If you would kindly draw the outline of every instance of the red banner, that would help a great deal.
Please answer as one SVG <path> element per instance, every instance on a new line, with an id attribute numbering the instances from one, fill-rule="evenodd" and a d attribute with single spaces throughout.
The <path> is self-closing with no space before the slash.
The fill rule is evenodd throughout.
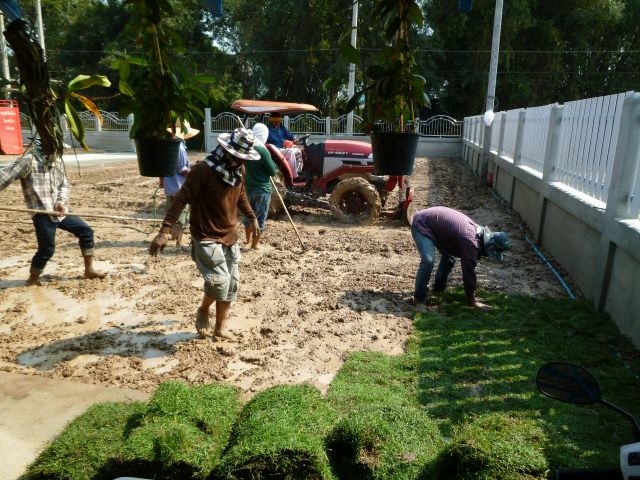
<path id="1" fill-rule="evenodd" d="M 0 100 L 0 151 L 4 154 L 22 154 L 22 140 L 18 102 L 14 100 Z"/>

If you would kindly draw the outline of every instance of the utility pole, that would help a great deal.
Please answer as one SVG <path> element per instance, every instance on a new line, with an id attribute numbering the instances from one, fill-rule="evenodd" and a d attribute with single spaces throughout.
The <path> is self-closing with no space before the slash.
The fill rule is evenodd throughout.
<path id="1" fill-rule="evenodd" d="M 358 0 L 354 0 L 352 6 L 352 16 L 351 39 L 351 46 L 356 47 L 357 35 L 358 9 Z M 355 64 L 350 63 L 349 67 L 348 90 L 348 98 L 351 98 L 355 92 Z M 353 135 L 353 118 L 354 114 L 351 110 L 347 115 L 346 134 Z"/>
<path id="2" fill-rule="evenodd" d="M 503 0 L 496 0 L 493 30 L 491 55 L 489 73 L 487 94 L 485 112 L 494 110 L 497 71 L 499 51 L 503 3 Z M 485 123 L 483 141 L 482 163 L 480 173 L 480 183 L 485 182 L 487 177 L 491 130 L 490 126 Z"/>
<path id="3" fill-rule="evenodd" d="M 11 81 L 10 75 L 8 58 L 7 53 L 6 43 L 3 33 L 5 28 L 4 21 L 4 15 L 0 12 L 0 53 L 2 69 L 2 74 L 3 78 L 7 81 Z M 10 99 L 10 88 L 7 84 L 3 89 L 4 99 Z"/>
<path id="4" fill-rule="evenodd" d="M 43 52 L 43 56 L 46 61 L 45 41 L 44 38 L 44 32 L 42 15 L 41 4 L 41 0 L 35 0 L 36 16 L 36 20 L 38 35 L 38 42 Z"/>

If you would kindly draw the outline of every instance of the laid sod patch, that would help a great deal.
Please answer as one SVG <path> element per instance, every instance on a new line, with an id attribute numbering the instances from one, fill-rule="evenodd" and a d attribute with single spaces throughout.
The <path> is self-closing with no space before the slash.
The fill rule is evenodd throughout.
<path id="1" fill-rule="evenodd" d="M 390 404 L 419 406 L 417 395 L 417 377 L 419 362 L 417 355 L 388 356 L 377 352 L 357 352 L 349 355 L 348 359 L 334 378 L 327 394 L 327 400 L 338 410 L 342 413 L 348 413 L 352 411 L 361 411 L 365 405 L 379 404 L 386 405 Z"/>
<path id="2" fill-rule="evenodd" d="M 451 436 L 466 418 L 494 412 L 515 418 L 536 420 L 549 438 L 545 452 L 550 468 L 562 467 L 567 468 L 616 465 L 619 445 L 631 442 L 628 420 L 600 405 L 582 407 L 552 400 L 538 393 L 534 381 L 538 367 L 549 361 L 565 361 L 579 364 L 589 368 L 600 381 L 605 399 L 637 414 L 640 395 L 640 357 L 629 341 L 620 334 L 607 315 L 595 313 L 587 303 L 565 299 L 539 299 L 527 297 L 484 294 L 483 301 L 495 307 L 492 312 L 481 312 L 465 305 L 463 291 L 457 290 L 444 296 L 440 304 L 427 313 L 417 315 L 418 345 L 407 354 L 419 357 L 419 399 L 430 416 L 438 421 L 444 435 Z"/>
<path id="3" fill-rule="evenodd" d="M 113 459 L 124 454 L 125 433 L 130 422 L 135 420 L 144 412 L 145 404 L 140 402 L 127 403 L 119 402 L 107 402 L 92 406 L 84 413 L 72 421 L 58 437 L 41 453 L 22 478 L 26 480 L 110 480 L 126 473 L 120 471 L 109 462 Z"/>
<path id="4" fill-rule="evenodd" d="M 378 404 L 368 406 L 363 404 L 359 411 L 355 410 L 340 420 L 328 438 L 327 445 L 334 470 L 339 478 L 356 480 L 361 479 L 392 479 L 401 480 L 408 479 L 431 478 L 430 473 L 434 459 L 442 448 L 443 444 L 437 425 L 418 407 L 394 403 L 386 405 Z"/>
<path id="5" fill-rule="evenodd" d="M 233 430 L 229 449 L 211 478 L 220 479 L 272 479 L 295 480 L 300 479 L 317 480 L 334 478 L 324 447 L 325 438 L 338 417 L 335 410 L 330 407 L 318 390 L 308 385 L 278 386 L 264 391 L 254 397 L 244 408 Z"/>
<path id="6" fill-rule="evenodd" d="M 537 421 L 520 419 L 496 413 L 475 417 L 455 426 L 453 438 L 441 453 L 434 478 L 458 480 L 486 480 L 501 479 L 526 480 L 544 478 L 548 468 L 545 452 L 547 437 Z"/>
<path id="7" fill-rule="evenodd" d="M 125 454 L 113 459 L 121 471 L 126 471 L 129 476 L 137 476 L 145 478 L 206 478 L 219 462 L 223 451 L 228 443 L 231 430 L 241 407 L 237 390 L 231 387 L 208 385 L 191 387 L 176 381 L 169 381 L 159 386 L 136 424 L 132 426 L 126 439 Z"/>

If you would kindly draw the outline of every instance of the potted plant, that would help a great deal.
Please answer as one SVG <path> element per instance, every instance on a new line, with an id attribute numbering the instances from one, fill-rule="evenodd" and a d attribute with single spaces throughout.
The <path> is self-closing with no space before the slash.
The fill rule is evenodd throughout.
<path id="1" fill-rule="evenodd" d="M 415 0 L 379 0 L 371 14 L 382 22 L 384 39 L 387 43 L 378 55 L 377 62 L 366 69 L 364 87 L 349 100 L 346 109 L 351 112 L 365 95 L 365 115 L 364 132 L 370 134 L 372 147 L 375 173 L 385 175 L 408 175 L 412 173 L 419 136 L 416 119 L 420 109 L 425 106 L 430 107 L 430 101 L 425 92 L 426 79 L 417 73 L 414 53 L 410 49 L 410 32 L 423 24 L 424 18 L 420 7 Z M 359 52 L 349 44 L 343 43 L 342 53 L 353 63 L 359 63 Z"/>
<path id="2" fill-rule="evenodd" d="M 173 175 L 176 169 L 180 139 L 175 136 L 175 126 L 177 121 L 182 125 L 195 123 L 194 114 L 203 117 L 201 110 L 194 105 L 194 101 L 199 100 L 206 104 L 209 97 L 196 85 L 209 82 L 208 76 L 194 75 L 180 61 L 178 56 L 170 54 L 170 49 L 179 47 L 179 38 L 166 23 L 162 22 L 163 18 L 173 16 L 173 9 L 167 0 L 126 0 L 134 8 L 130 26 L 137 35 L 137 46 L 142 49 L 140 54 L 130 55 L 126 52 L 116 52 L 112 67 L 119 72 L 119 91 L 127 98 L 119 113 L 124 115 L 133 114 L 134 120 L 129 136 L 135 141 L 140 174 L 144 176 L 160 177 Z"/>

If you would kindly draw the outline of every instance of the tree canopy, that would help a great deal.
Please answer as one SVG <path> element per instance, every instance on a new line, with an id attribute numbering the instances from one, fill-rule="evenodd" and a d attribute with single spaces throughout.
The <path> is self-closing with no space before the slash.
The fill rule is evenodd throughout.
<path id="1" fill-rule="evenodd" d="M 237 98 L 272 99 L 311 103 L 319 107 L 324 115 L 337 115 L 346 98 L 348 64 L 339 54 L 340 37 L 350 31 L 352 0 L 223 0 L 223 17 L 212 18 L 202 0 L 169 0 L 175 7 L 175 15 L 171 20 L 186 46 L 173 52 L 188 58 L 194 73 L 212 75 L 217 81 L 208 89 L 209 105 L 216 111 L 224 110 Z M 504 3 L 496 93 L 496 110 L 558 102 L 637 89 L 640 70 L 638 51 L 640 47 L 640 0 L 564 0 L 560 2 L 537 0 L 509 0 Z M 442 112 L 457 117 L 480 113 L 484 109 L 492 35 L 495 0 L 475 0 L 470 13 L 457 12 L 455 0 L 422 0 L 426 26 L 412 38 L 420 73 L 426 78 L 433 109 L 422 113 L 422 117 Z M 134 36 L 127 29 L 130 12 L 124 0 L 42 0 L 48 64 L 53 78 L 63 84 L 80 73 L 106 75 L 117 86 L 117 73 L 109 69 L 113 50 L 136 51 Z M 383 44 L 381 28 L 370 16 L 376 0 L 361 0 L 359 4 L 358 47 L 364 67 Z M 108 93 L 100 92 L 102 109 L 118 109 L 117 88 Z M 21 2 L 27 18 L 35 18 L 31 2 Z M 328 78 L 338 79 L 328 88 L 323 86 Z M 356 80 L 361 85 L 362 73 L 358 68 Z"/>

